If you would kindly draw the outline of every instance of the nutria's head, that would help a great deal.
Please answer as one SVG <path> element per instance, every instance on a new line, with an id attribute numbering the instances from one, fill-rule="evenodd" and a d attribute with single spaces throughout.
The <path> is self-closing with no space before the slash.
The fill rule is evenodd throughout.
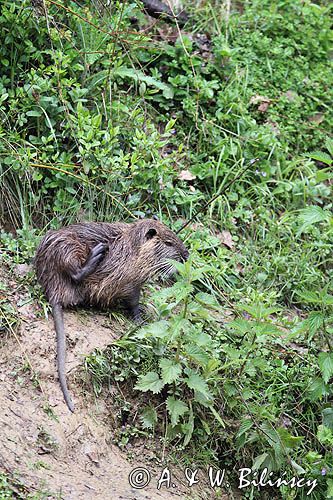
<path id="1" fill-rule="evenodd" d="M 184 262 L 189 258 L 189 253 L 182 241 L 177 237 L 173 231 L 157 220 L 153 219 L 145 219 L 139 221 L 134 224 L 135 239 L 138 247 L 138 262 L 146 269 L 150 269 L 149 276 L 156 275 L 163 277 L 169 277 L 175 273 L 175 267 L 169 262 L 169 258 L 180 262 Z"/>

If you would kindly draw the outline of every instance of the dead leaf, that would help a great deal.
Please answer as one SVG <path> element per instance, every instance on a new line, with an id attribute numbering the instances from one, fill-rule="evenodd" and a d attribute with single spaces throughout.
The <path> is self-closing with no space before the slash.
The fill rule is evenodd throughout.
<path id="1" fill-rule="evenodd" d="M 182 170 L 178 176 L 179 179 L 182 180 L 187 181 L 191 181 L 197 178 L 196 177 L 196 176 L 189 171 L 187 170 Z"/>
<path id="2" fill-rule="evenodd" d="M 194 186 L 190 185 L 189 188 L 189 189 L 191 192 L 195 192 L 196 191 Z"/>
<path id="3" fill-rule="evenodd" d="M 324 113 L 316 113 L 308 118 L 308 121 L 313 122 L 319 124 L 325 119 Z"/>
<path id="4" fill-rule="evenodd" d="M 283 93 L 282 92 L 282 96 L 287 98 L 287 100 L 291 102 L 295 101 L 298 96 L 298 95 L 295 91 L 289 90 Z"/>
<path id="5" fill-rule="evenodd" d="M 267 111 L 268 108 L 270 103 L 266 101 L 262 102 L 258 107 L 258 111 L 263 112 L 263 113 Z"/>
<path id="6" fill-rule="evenodd" d="M 271 101 L 271 99 L 265 96 L 260 95 L 256 94 L 257 95 L 252 96 L 250 100 L 250 104 L 256 104 L 264 102 L 270 103 Z"/>
<path id="7" fill-rule="evenodd" d="M 263 112 L 261 113 L 266 112 L 271 102 L 272 102 L 271 99 L 265 96 L 259 95 L 254 95 L 256 96 L 252 96 L 250 100 L 250 104 L 259 104 L 258 108 L 258 111 Z"/>
<path id="8" fill-rule="evenodd" d="M 231 232 L 225 230 L 218 234 L 217 235 L 217 236 L 221 242 L 223 244 L 230 249 L 233 249 L 234 245 L 234 241 L 233 243 Z"/>

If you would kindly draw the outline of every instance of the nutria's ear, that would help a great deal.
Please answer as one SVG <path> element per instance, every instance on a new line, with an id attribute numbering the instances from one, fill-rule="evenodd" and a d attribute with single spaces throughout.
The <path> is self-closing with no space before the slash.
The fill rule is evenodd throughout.
<path id="1" fill-rule="evenodd" d="M 152 237 L 156 236 L 157 232 L 155 228 L 150 228 L 146 233 L 146 237 L 148 240 L 154 238 Z"/>

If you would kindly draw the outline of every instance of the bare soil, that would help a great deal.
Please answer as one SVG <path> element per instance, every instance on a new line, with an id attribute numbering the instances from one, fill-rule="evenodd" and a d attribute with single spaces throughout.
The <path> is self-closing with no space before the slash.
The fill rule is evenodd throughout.
<path id="1" fill-rule="evenodd" d="M 157 489 L 157 481 L 164 467 L 157 468 L 144 454 L 131 460 L 112 443 L 113 433 L 109 418 L 110 412 L 107 401 L 98 397 L 98 404 L 85 388 L 80 375 L 84 358 L 96 348 L 104 348 L 121 335 L 123 327 L 118 322 L 110 323 L 105 315 L 76 311 L 66 311 L 65 320 L 67 339 L 67 370 L 70 390 L 75 403 L 75 411 L 72 415 L 65 405 L 56 375 L 55 356 L 56 345 L 52 319 L 41 319 L 40 308 L 36 303 L 25 304 L 24 288 L 0 271 L 0 281 L 5 282 L 8 288 L 10 301 L 15 303 L 20 319 L 19 327 L 10 331 L 8 335 L 0 334 L 0 469 L 18 480 L 32 493 L 43 492 L 42 498 L 73 499 L 135 499 L 214 498 L 213 491 L 206 493 L 201 489 L 187 489 L 182 473 L 171 467 L 175 487 Z M 151 472 L 151 482 L 144 489 L 134 489 L 129 482 L 129 475 L 133 469 L 142 466 Z"/>

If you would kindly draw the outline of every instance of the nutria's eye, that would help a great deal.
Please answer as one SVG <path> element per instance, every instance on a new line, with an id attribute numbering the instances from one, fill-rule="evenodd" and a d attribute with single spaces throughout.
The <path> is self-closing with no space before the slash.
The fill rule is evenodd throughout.
<path id="1" fill-rule="evenodd" d="M 172 242 L 170 241 L 165 241 L 165 245 L 168 246 L 173 246 Z"/>
<path id="2" fill-rule="evenodd" d="M 157 233 L 156 229 L 152 228 L 148 230 L 146 234 L 146 238 L 148 239 L 152 239 Z"/>

